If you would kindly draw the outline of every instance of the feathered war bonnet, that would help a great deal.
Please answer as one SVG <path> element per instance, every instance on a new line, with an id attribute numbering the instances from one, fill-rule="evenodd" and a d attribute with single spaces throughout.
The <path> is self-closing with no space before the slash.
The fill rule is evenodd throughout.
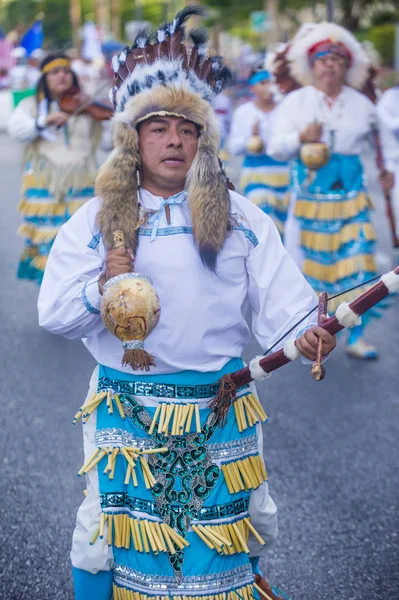
<path id="1" fill-rule="evenodd" d="M 106 247 L 112 248 L 112 233 L 116 230 L 122 230 L 130 247 L 136 249 L 138 241 L 139 210 L 137 173 L 140 168 L 139 140 L 136 126 L 141 122 L 155 115 L 183 117 L 199 126 L 200 131 L 197 154 L 187 176 L 186 187 L 193 226 L 193 236 L 203 263 L 212 270 L 216 268 L 217 255 L 223 244 L 230 227 L 230 201 L 227 183 L 218 159 L 219 137 L 216 117 L 210 103 L 216 95 L 224 89 L 231 79 L 231 73 L 219 56 L 206 56 L 207 35 L 202 31 L 192 31 L 186 44 L 184 26 L 188 18 L 203 13 L 199 7 L 190 6 L 178 13 L 172 23 L 166 24 L 157 31 L 155 40 L 152 44 L 148 31 L 140 33 L 131 48 L 125 48 L 119 56 L 114 57 L 115 84 L 110 93 L 115 107 L 114 123 L 115 127 L 114 137 L 115 149 L 100 170 L 96 182 L 96 193 L 104 199 L 98 218 L 98 222 Z"/>
<path id="2" fill-rule="evenodd" d="M 342 27 L 333 23 L 324 22 L 320 23 L 311 23 L 303 25 L 291 41 L 276 50 L 268 65 L 283 92 L 287 93 L 302 86 L 312 84 L 312 63 L 317 57 L 330 53 L 337 53 L 345 58 L 347 65 L 346 84 L 371 97 L 369 92 L 370 80 L 375 74 L 370 61 L 363 47 L 349 31 Z"/>

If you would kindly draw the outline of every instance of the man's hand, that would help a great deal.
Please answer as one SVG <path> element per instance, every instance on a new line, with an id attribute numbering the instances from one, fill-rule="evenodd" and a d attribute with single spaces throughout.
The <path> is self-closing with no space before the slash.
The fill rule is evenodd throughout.
<path id="1" fill-rule="evenodd" d="M 69 117 L 70 116 L 66 113 L 62 112 L 56 112 L 47 116 L 46 122 L 46 126 L 55 126 L 60 127 L 64 125 L 67 121 Z"/>
<path id="2" fill-rule="evenodd" d="M 105 280 L 112 279 L 110 278 L 126 273 L 134 271 L 134 258 L 132 250 L 121 247 L 115 250 L 108 251 L 106 257 L 106 263 Z"/>
<path id="3" fill-rule="evenodd" d="M 316 360 L 317 347 L 319 338 L 323 339 L 323 356 L 329 354 L 336 346 L 336 337 L 333 336 L 320 326 L 316 326 L 309 329 L 299 338 L 295 341 L 295 345 L 304 357 L 312 361 Z M 324 314 L 322 317 L 322 322 L 328 319 Z"/>
<path id="4" fill-rule="evenodd" d="M 300 134 L 300 141 L 302 144 L 307 143 L 312 143 L 319 142 L 321 138 L 323 130 L 322 124 L 317 122 L 313 122 L 304 129 Z"/>
<path id="5" fill-rule="evenodd" d="M 388 193 L 393 189 L 394 185 L 394 176 L 393 172 L 385 171 L 379 175 L 379 181 L 384 193 Z"/>

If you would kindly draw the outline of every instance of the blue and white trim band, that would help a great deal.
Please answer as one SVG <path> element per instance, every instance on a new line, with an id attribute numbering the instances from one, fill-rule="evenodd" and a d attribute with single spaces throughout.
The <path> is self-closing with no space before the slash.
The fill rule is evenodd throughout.
<path id="1" fill-rule="evenodd" d="M 81 298 L 86 308 L 89 312 L 93 314 L 98 315 L 100 314 L 100 310 L 99 310 L 92 305 L 87 298 L 86 289 L 88 285 L 88 282 L 86 282 L 82 290 Z"/>

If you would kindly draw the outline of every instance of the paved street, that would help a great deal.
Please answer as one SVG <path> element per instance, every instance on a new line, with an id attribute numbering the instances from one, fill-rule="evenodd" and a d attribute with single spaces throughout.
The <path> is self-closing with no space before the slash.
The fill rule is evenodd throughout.
<path id="1" fill-rule="evenodd" d="M 327 363 L 327 379 L 322 383 L 314 383 L 309 368 L 298 363 L 286 366 L 260 387 L 261 398 L 270 419 L 265 429 L 265 459 L 269 474 L 271 492 L 280 510 L 280 537 L 263 562 L 264 572 L 273 584 L 283 588 L 293 600 L 392 600 L 399 599 L 399 509 L 398 441 L 399 437 L 398 306 L 397 301 L 380 322 L 371 325 L 369 335 L 381 350 L 381 360 L 370 365 L 347 360 L 341 345 Z M 69 550 L 76 509 L 83 498 L 84 482 L 75 476 L 82 461 L 81 428 L 70 425 L 73 415 L 85 396 L 88 379 L 94 363 L 80 342 L 71 342 L 38 329 L 36 312 L 37 289 L 33 284 L 16 281 L 15 273 L 23 242 L 15 233 L 20 220 L 16 210 L 20 183 L 20 148 L 5 136 L 0 135 L 1 216 L 0 221 L 1 262 L 0 269 L 2 432 L 0 436 L 1 486 L 0 521 L 0 598 L 6 600 L 73 600 L 70 575 Z M 376 220 L 382 243 L 379 254 L 382 263 L 390 246 L 382 208 L 378 206 Z M 245 354 L 247 359 L 260 352 L 253 339 Z"/>

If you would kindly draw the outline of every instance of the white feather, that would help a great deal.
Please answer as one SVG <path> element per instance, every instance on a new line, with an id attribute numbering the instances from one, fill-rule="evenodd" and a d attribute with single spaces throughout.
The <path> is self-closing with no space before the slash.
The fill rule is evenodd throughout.
<path id="1" fill-rule="evenodd" d="M 159 43 L 161 43 L 165 41 L 166 37 L 166 33 L 164 29 L 161 29 L 157 31 L 157 39 Z"/>
<path id="2" fill-rule="evenodd" d="M 112 58 L 111 65 L 114 72 L 115 73 L 117 73 L 119 69 L 120 65 L 120 60 L 117 55 L 114 55 Z"/>
<path id="3" fill-rule="evenodd" d="M 391 293 L 399 293 L 399 275 L 396 274 L 395 271 L 392 271 L 382 275 L 381 280 L 387 288 L 390 294 Z"/>
<path id="4" fill-rule="evenodd" d="M 256 381 L 261 381 L 270 377 L 272 373 L 268 373 L 260 366 L 260 362 L 264 357 L 263 355 L 259 355 L 252 359 L 249 364 L 249 368 L 252 379 Z"/>
<path id="5" fill-rule="evenodd" d="M 283 348 L 284 355 L 290 360 L 293 361 L 300 357 L 300 352 L 296 346 L 295 343 L 295 339 L 291 339 L 286 341 Z"/>
<path id="6" fill-rule="evenodd" d="M 120 53 L 119 58 L 119 62 L 123 64 L 125 63 L 127 58 L 126 51 L 124 50 Z"/>
<path id="7" fill-rule="evenodd" d="M 355 313 L 351 308 L 347 302 L 342 302 L 338 307 L 336 311 L 335 316 L 337 319 L 339 324 L 344 327 L 351 328 L 355 326 L 360 325 L 362 321 L 360 316 Z"/>

